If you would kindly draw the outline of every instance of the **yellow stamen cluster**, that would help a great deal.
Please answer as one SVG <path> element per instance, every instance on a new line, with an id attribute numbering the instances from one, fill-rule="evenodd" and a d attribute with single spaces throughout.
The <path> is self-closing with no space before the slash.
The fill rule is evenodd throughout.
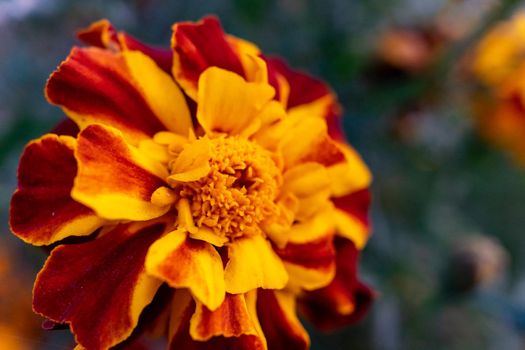
<path id="1" fill-rule="evenodd" d="M 187 198 L 190 204 L 191 212 L 196 226 L 209 228 L 219 235 L 231 239 L 243 236 L 257 234 L 261 232 L 258 226 L 262 221 L 276 215 L 277 209 L 275 202 L 282 179 L 281 173 L 272 158 L 271 153 L 255 143 L 242 138 L 222 136 L 211 140 L 210 172 L 204 177 L 196 181 L 181 183 L 176 187 L 176 191 L 180 198 Z"/>

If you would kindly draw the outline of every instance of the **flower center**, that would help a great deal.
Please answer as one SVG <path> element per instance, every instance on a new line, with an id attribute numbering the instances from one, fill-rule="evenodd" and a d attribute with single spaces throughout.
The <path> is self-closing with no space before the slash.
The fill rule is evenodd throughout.
<path id="1" fill-rule="evenodd" d="M 207 175 L 195 181 L 177 183 L 174 188 L 182 200 L 186 198 L 190 205 L 191 214 L 196 226 L 210 228 L 216 234 L 229 239 L 233 239 L 241 236 L 258 234 L 262 232 L 259 227 L 260 223 L 267 219 L 276 215 L 278 209 L 275 202 L 282 179 L 281 173 L 274 161 L 271 153 L 255 143 L 241 138 L 225 136 L 209 140 L 210 150 L 209 165 L 211 169 Z"/>

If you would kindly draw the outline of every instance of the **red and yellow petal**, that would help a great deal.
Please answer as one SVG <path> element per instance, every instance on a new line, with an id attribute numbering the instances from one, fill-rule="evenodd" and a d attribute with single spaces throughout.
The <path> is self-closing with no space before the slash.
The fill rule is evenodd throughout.
<path id="1" fill-rule="evenodd" d="M 369 189 L 363 189 L 342 197 L 332 198 L 332 200 L 336 208 L 334 219 L 336 227 L 337 234 L 352 241 L 358 249 L 362 249 L 368 240 L 370 233 L 369 215 L 368 217 L 371 199 L 371 195 Z"/>
<path id="2" fill-rule="evenodd" d="M 295 297 L 291 292 L 259 289 L 257 295 L 257 314 L 268 344 L 269 349 L 274 350 L 308 350 L 310 345 L 310 339 L 306 331 L 299 320 L 296 313 Z"/>
<path id="3" fill-rule="evenodd" d="M 33 308 L 37 312 L 58 323 L 69 323 L 78 343 L 90 350 L 106 349 L 123 341 L 130 335 L 137 324 L 139 316 L 144 307 L 150 303 L 161 281 L 147 275 L 144 268 L 145 257 L 150 244 L 160 237 L 166 227 L 164 222 L 151 222 L 139 224 L 120 225 L 96 239 L 87 243 L 61 246 L 54 249 L 37 278 L 34 288 Z"/>
<path id="4" fill-rule="evenodd" d="M 298 243 L 290 242 L 283 248 L 274 248 L 276 252 L 283 262 L 289 276 L 289 281 L 288 285 L 294 290 L 298 288 L 302 289 L 311 290 L 317 289 L 326 286 L 333 280 L 336 269 L 336 256 L 333 241 L 333 232 L 328 232 L 323 236 L 313 241 Z"/>
<path id="5" fill-rule="evenodd" d="M 166 116 L 155 114 L 156 110 L 150 97 L 142 91 L 141 86 L 135 82 L 132 72 L 128 67 L 125 57 L 122 53 L 92 47 L 90 48 L 74 48 L 68 57 L 50 77 L 46 86 L 46 95 L 49 102 L 62 107 L 68 116 L 74 120 L 81 129 L 93 123 L 99 123 L 115 127 L 122 131 L 126 136 L 127 140 L 137 145 L 140 141 L 168 128 L 169 124 Z"/>
<path id="6" fill-rule="evenodd" d="M 337 142 L 334 145 L 340 150 L 340 154 L 343 158 L 338 161 L 328 165 L 328 170 L 329 176 L 332 180 L 331 185 L 331 192 L 333 197 L 341 197 L 366 188 L 370 187 L 372 180 L 372 174 L 361 157 L 354 148 L 347 144 Z"/>
<path id="7" fill-rule="evenodd" d="M 335 241 L 337 256 L 337 268 L 336 275 L 332 282 L 327 286 L 317 290 L 307 292 L 300 298 L 300 308 L 305 317 L 317 327 L 323 330 L 332 330 L 358 321 L 365 315 L 373 300 L 374 294 L 372 290 L 360 281 L 357 275 L 357 268 L 359 251 L 351 241 L 341 238 Z"/>
<path id="8" fill-rule="evenodd" d="M 226 286 L 226 292 L 234 294 L 245 293 L 257 288 L 272 289 L 280 289 L 284 288 L 288 281 L 288 275 L 284 266 L 281 260 L 274 251 L 268 241 L 260 235 L 256 235 L 251 237 L 245 237 L 234 240 L 228 247 L 228 261 L 226 265 L 224 273 Z"/>
<path id="9" fill-rule="evenodd" d="M 10 219 L 10 225 L 13 232 L 24 241 L 37 245 L 47 245 L 72 235 L 79 236 L 88 235 L 104 223 L 91 209 L 73 200 L 70 194 L 77 171 L 77 163 L 74 157 L 76 142 L 72 137 L 49 134 L 27 145 L 21 158 L 18 173 L 18 187 L 11 200 Z"/>
<path id="10" fill-rule="evenodd" d="M 207 309 L 215 310 L 223 303 L 225 295 L 224 277 L 222 260 L 216 249 L 207 242 L 195 240 L 187 237 L 187 233 L 183 231 L 173 231 L 156 241 L 150 248 L 146 260 L 146 269 L 148 273 L 168 283 L 173 288 L 189 288 L 196 299 L 205 305 Z"/>
<path id="11" fill-rule="evenodd" d="M 243 294 L 227 294 L 223 302 L 218 309 L 212 311 L 202 304 L 197 301 L 196 309 L 190 321 L 190 334 L 193 339 L 199 341 L 206 341 L 214 337 L 221 336 L 228 338 L 233 337 L 238 337 L 242 335 L 257 335 L 257 331 L 253 323 Z"/>
<path id="12" fill-rule="evenodd" d="M 91 24 L 86 28 L 82 29 L 77 32 L 77 37 L 82 41 L 87 44 L 98 47 L 102 48 L 106 48 L 116 50 L 121 48 L 118 41 L 118 33 L 112 25 L 108 19 L 102 19 Z"/>
<path id="13" fill-rule="evenodd" d="M 172 46 L 173 52 L 173 75 L 186 92 L 188 96 L 195 100 L 197 99 L 197 88 L 200 74 L 210 67 L 218 67 L 237 74 L 244 77 L 244 72 L 242 63 L 237 54 L 228 42 L 219 22 L 217 18 L 213 17 L 206 17 L 196 23 L 188 22 L 178 23 L 173 26 Z"/>
<path id="14" fill-rule="evenodd" d="M 133 80 L 139 89 L 142 95 L 155 115 L 168 130 L 186 137 L 193 131 L 192 120 L 184 95 L 171 76 L 171 75 L 161 70 L 151 58 L 144 54 L 138 51 L 125 50 L 122 54 L 130 74 Z"/>
<path id="15" fill-rule="evenodd" d="M 327 134 L 327 125 L 325 120 L 314 116 L 307 117 L 303 117 L 288 115 L 286 119 L 282 122 L 282 126 L 277 125 L 262 133 L 255 136 L 262 139 L 262 143 L 267 145 L 269 137 L 271 142 L 276 142 L 271 138 L 280 136 L 278 144 L 283 156 L 286 170 L 299 164 L 307 162 L 316 162 L 329 167 L 345 162 L 345 156 L 343 151 L 333 139 Z M 277 131 L 276 135 L 269 135 L 273 131 Z"/>
<path id="16" fill-rule="evenodd" d="M 160 206 L 151 202 L 152 195 L 159 187 L 166 186 L 167 171 L 160 163 L 143 155 L 134 147 L 128 144 L 118 130 L 100 125 L 91 125 L 82 131 L 79 135 L 77 148 L 75 153 L 78 163 L 78 172 L 71 195 L 76 200 L 93 209 L 100 216 L 108 219 L 119 220 L 136 220 L 140 221 L 152 219 L 161 216 L 169 210 L 169 205 Z"/>
<path id="17" fill-rule="evenodd" d="M 253 327 L 257 328 L 253 319 L 254 314 L 250 309 L 251 306 L 247 300 L 245 305 L 239 303 L 237 298 L 246 298 L 242 295 L 236 296 L 229 295 L 226 299 L 233 298 L 232 301 L 225 302 L 227 305 L 213 312 L 201 310 L 200 313 L 196 310 L 196 304 L 188 293 L 182 290 L 177 290 L 172 306 L 172 313 L 170 321 L 169 342 L 169 349 L 174 350 L 180 349 L 191 350 L 266 350 L 265 341 L 259 334 L 253 334 Z M 194 340 L 190 332 L 195 334 L 195 336 L 204 338 L 204 335 L 217 334 L 205 341 Z M 222 326 L 227 334 L 239 334 L 236 336 L 231 336 L 227 337 L 220 334 Z M 242 329 L 248 329 L 251 334 L 242 334 Z M 249 313 L 250 319 L 246 318 L 246 310 Z M 251 326 L 247 327 L 245 322 L 250 322 Z M 225 314 L 225 310 L 232 313 Z M 224 320 L 229 320 L 229 322 L 224 322 Z M 218 322 L 210 322 L 213 320 Z"/>
<path id="18" fill-rule="evenodd" d="M 124 32 L 118 32 L 106 18 L 93 23 L 88 27 L 77 32 L 77 37 L 82 41 L 87 44 L 116 51 L 121 50 L 126 50 L 139 51 L 153 59 L 160 68 L 169 73 L 172 67 L 173 54 L 170 49 L 159 48 L 148 45 L 141 42 L 128 34 Z"/>

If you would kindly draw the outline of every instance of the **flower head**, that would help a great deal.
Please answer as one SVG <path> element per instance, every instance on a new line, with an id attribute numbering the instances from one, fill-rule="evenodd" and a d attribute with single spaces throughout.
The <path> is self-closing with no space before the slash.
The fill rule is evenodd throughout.
<path id="1" fill-rule="evenodd" d="M 178 23 L 173 26 L 172 50 L 155 49 L 115 30 L 108 21 L 100 21 L 79 33 L 79 38 L 92 46 L 74 49 L 49 79 L 45 91 L 49 102 L 61 107 L 70 119 L 61 128 L 28 144 L 20 161 L 18 189 L 13 196 L 11 208 L 11 229 L 22 240 L 35 245 L 56 245 L 37 278 L 33 298 L 34 310 L 55 322 L 69 324 L 79 346 L 88 349 L 107 349 L 147 331 L 167 335 L 170 349 L 253 349 L 280 348 L 307 349 L 309 337 L 296 316 L 296 308 L 319 327 L 329 329 L 353 322 L 365 313 L 373 293 L 357 279 L 357 254 L 367 241 L 370 172 L 355 151 L 346 143 L 338 126 L 339 108 L 334 94 L 322 83 L 302 73 L 290 69 L 281 60 L 264 56 L 254 44 L 224 34 L 217 19 L 209 17 L 197 23 Z"/>

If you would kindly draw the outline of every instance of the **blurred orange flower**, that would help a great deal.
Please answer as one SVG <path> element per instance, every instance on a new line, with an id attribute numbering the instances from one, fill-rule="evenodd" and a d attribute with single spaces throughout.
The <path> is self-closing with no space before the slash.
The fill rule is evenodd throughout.
<path id="1" fill-rule="evenodd" d="M 100 21 L 79 33 L 80 39 L 92 46 L 73 49 L 68 57 L 50 77 L 45 90 L 49 102 L 61 107 L 70 119 L 51 133 L 29 143 L 20 160 L 18 186 L 11 203 L 11 228 L 18 237 L 34 245 L 56 244 L 35 282 L 33 300 L 34 310 L 55 322 L 69 324 L 80 349 L 107 349 L 141 333 L 145 322 L 158 334 L 166 334 L 171 349 L 308 349 L 309 339 L 296 314 L 297 306 L 308 319 L 326 330 L 359 320 L 372 300 L 372 291 L 357 279 L 357 259 L 369 236 L 368 216 L 370 172 L 354 149 L 345 142 L 338 124 L 340 109 L 335 96 L 324 83 L 289 68 L 282 60 L 263 56 L 255 45 L 224 33 L 217 19 L 210 17 L 195 23 L 178 23 L 173 26 L 172 50 L 154 49 L 113 28 L 107 20 Z"/>
<path id="2" fill-rule="evenodd" d="M 489 140 L 500 147 L 507 150 L 518 163 L 525 164 L 525 85 L 524 81 L 525 75 L 525 13 L 518 13 L 508 21 L 500 23 L 484 36 L 472 54 L 472 72 L 488 92 L 488 95 L 476 94 L 474 101 L 474 111 L 481 134 Z"/>
<path id="3" fill-rule="evenodd" d="M 34 345 L 41 340 L 41 333 L 39 329 L 39 319 L 32 313 L 30 301 L 30 289 L 31 281 L 24 277 L 27 275 L 19 263 L 15 261 L 14 255 L 9 254 L 6 241 L 0 238 L 0 343 L 2 349 L 19 350 L 28 350 L 34 348 Z"/>

